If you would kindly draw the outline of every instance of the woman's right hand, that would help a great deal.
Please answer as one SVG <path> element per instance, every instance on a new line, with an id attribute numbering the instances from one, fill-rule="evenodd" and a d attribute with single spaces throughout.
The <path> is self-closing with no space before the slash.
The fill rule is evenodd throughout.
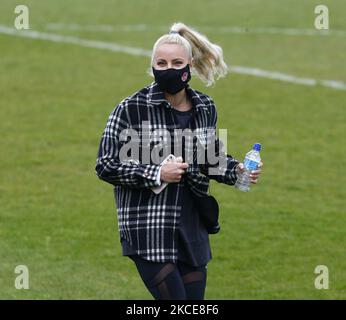
<path id="1" fill-rule="evenodd" d="M 180 181 L 182 176 L 185 172 L 185 171 L 188 167 L 188 163 L 176 162 L 169 162 L 161 166 L 160 178 L 161 180 L 162 181 L 170 183 L 175 183 Z"/>

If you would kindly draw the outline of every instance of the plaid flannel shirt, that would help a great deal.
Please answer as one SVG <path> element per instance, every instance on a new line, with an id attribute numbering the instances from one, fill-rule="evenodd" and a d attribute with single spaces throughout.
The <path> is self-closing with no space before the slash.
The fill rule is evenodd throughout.
<path id="1" fill-rule="evenodd" d="M 143 121 L 149 121 L 150 130 L 164 129 L 169 131 L 171 135 L 171 152 L 176 156 L 182 155 L 179 150 L 175 150 L 173 143 L 176 136 L 174 132 L 180 128 L 178 122 L 173 113 L 171 104 L 165 99 L 164 92 L 160 91 L 156 81 L 122 100 L 113 110 L 109 117 L 100 142 L 98 155 L 95 170 L 98 177 L 114 186 L 114 194 L 118 215 L 118 227 L 120 238 L 126 239 L 141 257 L 147 260 L 156 262 L 177 261 L 177 243 L 176 236 L 182 204 L 183 179 L 177 183 L 169 183 L 161 193 L 156 194 L 150 189 L 160 184 L 157 179 L 161 165 L 152 162 L 142 161 L 141 151 L 138 158 L 133 161 L 120 162 L 119 157 L 119 150 L 126 143 L 119 138 L 121 130 L 132 129 L 141 132 Z M 194 193 L 199 196 L 208 195 L 209 178 L 233 186 L 237 178 L 235 169 L 238 161 L 226 153 L 227 168 L 218 175 L 208 175 L 208 164 L 198 164 L 194 161 L 186 171 L 186 182 Z M 188 84 L 186 91 L 193 101 L 193 113 L 190 123 L 190 130 L 196 130 L 199 141 L 205 142 L 207 137 L 207 129 L 216 129 L 217 115 L 215 104 L 209 96 L 193 89 Z M 154 145 L 150 137 L 149 141 L 139 134 L 140 143 L 149 146 L 151 151 Z M 193 156 L 196 161 L 196 144 L 193 145 Z M 219 141 L 216 137 L 217 152 L 219 152 Z M 169 143 L 168 139 L 162 143 Z"/>

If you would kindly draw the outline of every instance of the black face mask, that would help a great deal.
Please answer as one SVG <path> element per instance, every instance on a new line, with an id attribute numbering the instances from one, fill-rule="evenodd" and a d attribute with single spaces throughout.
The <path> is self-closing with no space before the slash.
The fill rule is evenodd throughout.
<path id="1" fill-rule="evenodd" d="M 164 70 L 158 70 L 152 67 L 153 73 L 155 77 L 155 80 L 161 90 L 166 91 L 171 94 L 175 94 L 180 91 L 187 86 L 187 84 L 191 78 L 189 63 L 184 68 L 178 69 L 171 68 Z"/>

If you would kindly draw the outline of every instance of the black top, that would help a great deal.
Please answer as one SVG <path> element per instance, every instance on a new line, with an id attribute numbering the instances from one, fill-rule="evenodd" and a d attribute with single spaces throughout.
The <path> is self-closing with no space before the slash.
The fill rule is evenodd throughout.
<path id="1" fill-rule="evenodd" d="M 183 194 L 182 209 L 181 211 L 179 228 L 177 233 L 178 249 L 178 260 L 185 262 L 190 265 L 194 266 L 198 266 L 206 264 L 210 261 L 212 257 L 208 234 L 207 230 L 200 220 L 199 215 L 194 205 L 193 199 L 191 195 L 191 190 L 185 182 L 185 175 L 183 175 L 184 187 Z M 189 126 L 189 122 L 192 114 L 192 109 L 185 111 L 180 111 L 173 108 L 173 111 L 179 123 L 182 130 L 183 130 Z M 131 246 L 126 240 L 121 239 L 123 255 L 126 256 L 136 254 L 135 250 Z"/>
<path id="2" fill-rule="evenodd" d="M 172 109 L 176 116 L 179 122 L 181 129 L 183 129 L 183 130 L 189 126 L 189 122 L 191 118 L 192 113 L 192 109 L 185 111 L 181 111 L 174 108 Z"/>

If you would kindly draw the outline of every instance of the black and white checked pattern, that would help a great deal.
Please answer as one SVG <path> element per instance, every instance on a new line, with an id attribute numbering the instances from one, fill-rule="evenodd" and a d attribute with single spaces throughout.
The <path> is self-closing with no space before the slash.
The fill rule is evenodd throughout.
<path id="1" fill-rule="evenodd" d="M 169 152 L 177 156 L 182 155 L 178 147 L 174 148 L 174 143 L 178 137 L 177 131 L 179 124 L 172 111 L 172 107 L 156 83 L 152 82 L 151 84 L 124 99 L 114 108 L 109 117 L 101 139 L 95 170 L 98 177 L 114 186 L 114 193 L 118 214 L 118 225 L 120 237 L 127 240 L 140 256 L 147 260 L 156 262 L 177 261 L 177 249 L 176 236 L 182 204 L 183 179 L 178 183 L 171 183 L 159 194 L 155 194 L 150 188 L 157 185 L 156 179 L 160 166 L 155 163 L 142 161 L 141 150 L 137 158 L 132 161 L 120 162 L 119 157 L 119 150 L 126 143 L 119 138 L 121 130 L 134 129 L 141 133 L 143 121 L 149 121 L 150 130 L 166 129 L 171 133 L 170 141 L 163 138 L 165 144 L 172 147 Z M 209 187 L 209 178 L 230 185 L 234 185 L 236 178 L 235 168 L 238 163 L 233 157 L 227 154 L 227 169 L 219 175 L 208 176 L 207 164 L 198 164 L 196 160 L 196 152 L 197 144 L 187 137 L 185 141 L 185 150 L 192 150 L 194 160 L 186 171 L 186 181 L 193 192 L 199 196 L 207 195 Z M 186 90 L 193 102 L 193 113 L 190 124 L 190 129 L 197 132 L 199 143 L 205 141 L 207 137 L 206 129 L 216 129 L 217 115 L 215 104 L 210 97 L 188 86 Z M 153 146 L 152 141 L 139 136 L 140 144 Z M 219 147 L 218 139 L 215 146 Z"/>

